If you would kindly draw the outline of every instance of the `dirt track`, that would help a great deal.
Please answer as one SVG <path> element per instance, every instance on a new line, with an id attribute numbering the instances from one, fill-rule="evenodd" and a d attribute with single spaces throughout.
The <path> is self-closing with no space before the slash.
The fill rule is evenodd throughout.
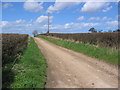
<path id="1" fill-rule="evenodd" d="M 102 61 L 93 59 L 93 58 L 87 56 L 64 48 L 56 45 L 45 40 L 37 38 L 34 38 L 36 43 L 37 43 L 42 52 L 45 56 L 47 60 L 48 65 L 47 76 L 47 81 L 46 88 L 116 88 L 118 87 L 117 68 L 117 67 L 110 65 Z"/>

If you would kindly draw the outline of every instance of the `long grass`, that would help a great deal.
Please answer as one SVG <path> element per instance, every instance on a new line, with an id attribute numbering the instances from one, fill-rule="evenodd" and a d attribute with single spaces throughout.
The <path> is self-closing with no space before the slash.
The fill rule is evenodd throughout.
<path id="1" fill-rule="evenodd" d="M 37 45 L 34 41 L 33 38 L 30 38 L 28 47 L 27 48 L 24 52 L 20 59 L 18 61 L 14 66 L 12 69 L 12 70 L 15 74 L 14 80 L 12 84 L 11 83 L 10 88 L 44 88 L 44 87 L 46 80 L 46 70 L 47 66 L 46 61 L 43 55 L 39 49 Z"/>
<path id="2" fill-rule="evenodd" d="M 119 55 L 118 50 L 114 50 L 109 48 L 100 47 L 96 47 L 91 45 L 87 45 L 82 43 L 78 43 L 70 41 L 57 39 L 49 37 L 43 36 L 37 36 L 39 37 L 49 41 L 60 46 L 73 50 L 84 54 L 92 57 L 95 58 L 106 61 L 106 62 L 116 65 L 118 64 L 118 57 Z M 120 63 L 119 64 L 120 66 Z"/>

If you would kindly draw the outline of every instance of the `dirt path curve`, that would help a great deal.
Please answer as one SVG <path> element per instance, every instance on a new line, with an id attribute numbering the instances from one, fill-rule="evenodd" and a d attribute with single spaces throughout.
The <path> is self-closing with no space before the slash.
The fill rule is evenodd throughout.
<path id="1" fill-rule="evenodd" d="M 64 48 L 56 45 L 52 43 L 42 39 L 38 38 L 34 38 L 35 41 L 38 45 L 42 52 L 45 56 L 47 60 L 48 65 L 47 74 L 47 81 L 46 88 L 113 88 L 118 87 L 118 80 L 116 74 L 117 76 L 117 67 L 111 66 L 105 63 L 82 54 Z"/>

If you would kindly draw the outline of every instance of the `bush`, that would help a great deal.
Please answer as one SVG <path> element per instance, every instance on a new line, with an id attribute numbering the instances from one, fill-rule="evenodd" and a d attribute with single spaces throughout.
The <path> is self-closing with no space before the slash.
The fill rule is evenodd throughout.
<path id="1" fill-rule="evenodd" d="M 12 69 L 13 66 L 15 62 L 19 62 L 17 60 L 19 59 L 17 58 L 23 51 L 27 46 L 28 42 L 28 35 L 19 34 L 0 34 L 1 35 L 2 35 L 2 80 L 3 88 L 6 87 L 10 87 L 10 85 L 14 80 L 15 74 L 13 70 Z"/>
<path id="2" fill-rule="evenodd" d="M 24 34 L 2 34 L 2 63 L 3 65 L 7 63 L 11 62 L 10 59 L 11 58 L 16 57 L 17 54 L 21 52 L 27 47 L 28 39 L 28 35 Z"/>

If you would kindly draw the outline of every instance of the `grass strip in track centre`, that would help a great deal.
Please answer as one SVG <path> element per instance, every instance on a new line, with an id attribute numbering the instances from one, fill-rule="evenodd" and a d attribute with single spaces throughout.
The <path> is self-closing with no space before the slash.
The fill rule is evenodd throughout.
<path id="1" fill-rule="evenodd" d="M 82 43 L 78 43 L 70 41 L 58 39 L 53 38 L 44 36 L 37 36 L 39 37 L 49 41 L 60 46 L 73 50 L 84 54 L 92 57 L 95 58 L 106 61 L 106 62 L 116 65 L 118 65 L 118 55 L 119 57 L 118 53 L 119 54 L 118 50 L 113 50 L 109 48 L 97 47 L 91 45 L 87 45 Z M 119 64 L 120 66 L 120 63 Z"/>
<path id="2" fill-rule="evenodd" d="M 13 70 L 15 72 L 15 76 L 14 81 L 11 85 L 10 87 L 13 88 L 44 88 L 44 87 L 46 80 L 46 70 L 47 66 L 46 61 L 43 55 L 39 49 L 33 38 L 30 38 L 28 47 L 27 48 L 24 52 L 20 59 L 21 60 L 17 60 L 19 61 L 14 65 Z"/>

